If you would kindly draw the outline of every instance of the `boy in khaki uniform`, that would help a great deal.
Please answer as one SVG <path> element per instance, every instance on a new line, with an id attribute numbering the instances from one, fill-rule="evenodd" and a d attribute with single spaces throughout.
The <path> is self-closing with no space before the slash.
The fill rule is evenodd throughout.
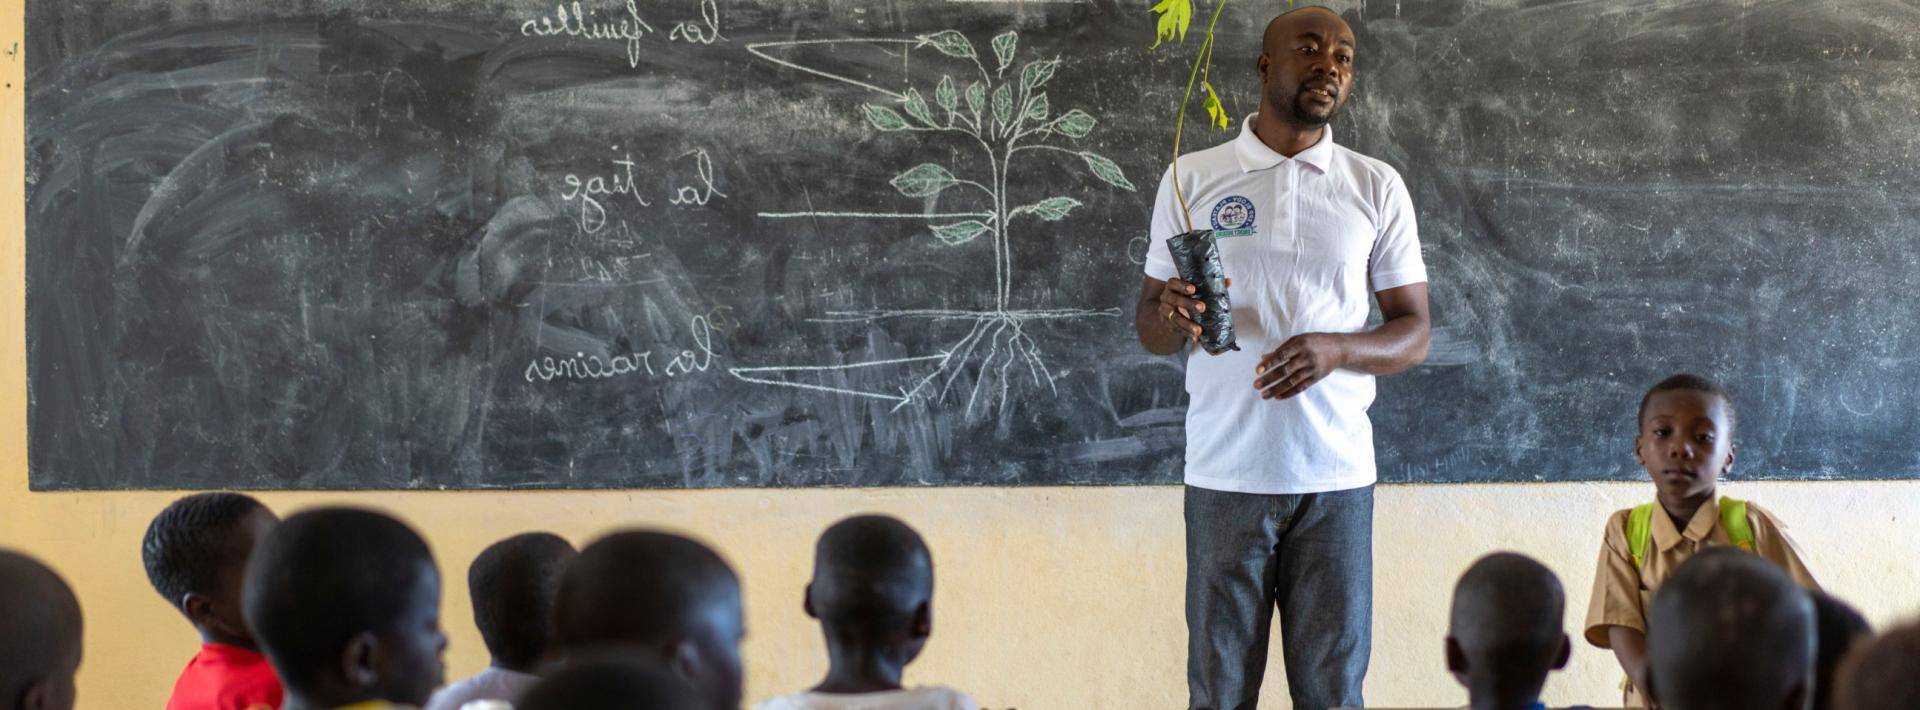
<path id="1" fill-rule="evenodd" d="M 1718 496 L 1716 480 L 1732 467 L 1736 447 L 1732 444 L 1735 410 L 1726 391 L 1706 378 L 1682 374 L 1661 381 L 1642 399 L 1635 455 L 1656 485 L 1656 503 L 1619 511 L 1609 517 L 1598 562 L 1584 637 L 1595 646 L 1612 650 L 1629 678 L 1623 688 L 1626 707 L 1649 707 L 1637 689 L 1643 684 L 1648 609 L 1655 591 L 1677 566 L 1706 546 L 1737 546 L 1778 564 L 1799 584 L 1813 591 L 1819 588 L 1778 519 L 1757 505 Z"/>

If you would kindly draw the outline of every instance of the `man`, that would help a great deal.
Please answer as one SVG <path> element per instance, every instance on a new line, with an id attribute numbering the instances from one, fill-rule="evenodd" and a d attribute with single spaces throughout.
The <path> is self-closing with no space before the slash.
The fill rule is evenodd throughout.
<path id="1" fill-rule="evenodd" d="M 1347 24 L 1326 8 L 1306 7 L 1280 15 L 1267 27 L 1257 68 L 1263 88 L 1261 105 L 1233 142 L 1182 157 L 1162 180 L 1135 326 L 1143 346 L 1156 354 L 1172 354 L 1200 336 L 1194 287 L 1179 280 L 1164 241 L 1191 229 L 1214 229 L 1230 282 L 1233 321 L 1241 351 L 1188 355 L 1186 493 L 1190 705 L 1194 708 L 1252 708 L 1257 703 L 1273 609 L 1279 609 L 1289 687 L 1295 707 L 1359 706 L 1370 649 L 1372 488 L 1376 475 L 1368 408 L 1374 397 L 1374 376 L 1402 372 L 1425 358 L 1429 335 L 1426 278 L 1407 189 L 1393 168 L 1335 144 L 1328 125 L 1349 96 L 1354 80 L 1355 40 Z M 1385 322 L 1368 331 L 1369 291 L 1380 306 Z"/>

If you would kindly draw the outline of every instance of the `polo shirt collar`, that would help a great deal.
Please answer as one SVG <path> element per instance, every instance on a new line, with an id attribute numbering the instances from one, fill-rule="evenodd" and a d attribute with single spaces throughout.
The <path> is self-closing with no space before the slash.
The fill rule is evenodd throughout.
<path id="1" fill-rule="evenodd" d="M 1235 141 L 1236 155 L 1244 173 L 1272 168 L 1286 162 L 1288 158 L 1274 151 L 1261 141 L 1254 131 L 1254 114 L 1243 119 L 1242 131 Z M 1330 164 L 1334 146 L 1331 125 L 1323 128 L 1322 138 L 1312 146 L 1291 158 L 1313 167 L 1321 172 L 1326 172 Z"/>
<path id="2" fill-rule="evenodd" d="M 1676 529 L 1671 518 L 1655 503 L 1655 514 L 1652 521 L 1651 533 L 1658 550 L 1664 552 L 1671 549 L 1684 539 L 1699 543 L 1707 540 L 1714 528 L 1718 523 L 1719 511 L 1717 495 L 1700 507 L 1688 522 L 1684 531 Z"/>

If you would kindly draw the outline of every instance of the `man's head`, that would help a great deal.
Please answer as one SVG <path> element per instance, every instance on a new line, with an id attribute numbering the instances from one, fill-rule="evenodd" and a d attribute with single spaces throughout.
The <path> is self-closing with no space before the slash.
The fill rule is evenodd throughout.
<path id="1" fill-rule="evenodd" d="M 853 645 L 889 655 L 884 660 L 904 667 L 922 651 L 931 631 L 932 611 L 933 569 L 930 552 L 919 534 L 899 519 L 878 515 L 863 515 L 845 519 L 826 530 L 817 543 L 814 576 L 806 591 L 805 611 L 822 622 L 830 642 Z"/>
<path id="2" fill-rule="evenodd" d="M 1843 660 L 1836 679 L 1834 707 L 1840 710 L 1879 710 L 1920 707 L 1920 674 L 1914 671 L 1920 668 L 1920 623 L 1911 623 L 1894 629 L 1875 639 L 1862 643 Z"/>
<path id="3" fill-rule="evenodd" d="M 577 553 L 568 541 L 549 533 L 525 533 L 497 542 L 483 551 L 469 567 L 468 582 L 475 622 L 496 666 L 523 672 L 531 672 L 547 658 L 552 644 L 552 610 L 562 571 Z"/>
<path id="4" fill-rule="evenodd" d="M 70 588 L 55 572 L 33 558 L 8 550 L 0 550 L 0 710 L 69 710 L 75 706 L 75 674 L 82 658 L 82 617 L 78 601 Z"/>
<path id="5" fill-rule="evenodd" d="M 258 545 L 247 567 L 243 610 L 256 638 L 290 694 L 308 704 L 330 707 L 374 700 L 422 706 L 442 680 L 441 655 L 447 643 L 439 625 L 439 576 L 426 543 L 406 525 L 381 513 L 353 508 L 320 508 L 293 515 L 276 527 Z"/>
<path id="6" fill-rule="evenodd" d="M 1549 672 L 1566 666 L 1573 646 L 1563 629 L 1564 591 L 1557 577 L 1547 568 L 1525 555 L 1504 552 L 1487 555 L 1474 563 L 1459 580 L 1454 590 L 1446 648 L 1448 667 L 1469 691 L 1475 708 L 1524 707 L 1537 700 Z"/>
<path id="7" fill-rule="evenodd" d="M 1824 592 L 1814 592 L 1814 598 L 1817 633 L 1817 648 L 1814 710 L 1825 710 L 1833 706 L 1834 683 L 1839 665 L 1850 649 L 1871 636 L 1872 630 L 1866 619 L 1850 605 Z"/>
<path id="8" fill-rule="evenodd" d="M 687 678 L 716 710 L 735 710 L 741 703 L 743 673 L 739 648 L 745 634 L 739 582 L 733 570 L 712 550 L 693 540 L 663 532 L 634 530 L 615 533 L 587 545 L 565 570 L 554 605 L 556 641 L 569 660 L 597 652 L 618 651 L 655 662 Z"/>
<path id="9" fill-rule="evenodd" d="M 1256 65 L 1263 88 L 1262 110 L 1300 127 L 1317 128 L 1330 122 L 1349 97 L 1354 80 L 1356 42 L 1352 30 L 1338 14 L 1324 7 L 1306 6 L 1281 14 L 1269 23 L 1263 36 L 1263 51 Z"/>
<path id="10" fill-rule="evenodd" d="M 1656 485 L 1657 494 L 1663 501 L 1674 502 L 1711 494 L 1719 478 L 1733 466 L 1736 450 L 1733 440 L 1736 417 L 1732 401 L 1726 390 L 1710 380 L 1696 375 L 1680 374 L 1668 378 L 1655 385 L 1643 398 L 1638 415 L 1639 432 L 1635 441 L 1635 455 Z"/>
<path id="11" fill-rule="evenodd" d="M 637 708 L 652 710 L 705 710 L 709 703 L 687 679 L 650 661 L 632 657 L 602 656 L 573 662 L 539 682 L 514 706 L 521 710 L 631 710 Z"/>
<path id="12" fill-rule="evenodd" d="M 1816 649 L 1813 601 L 1783 570 L 1759 556 L 1724 546 L 1705 549 L 1679 566 L 1657 589 L 1648 615 L 1646 691 L 1668 710 L 1804 710 L 1812 700 Z"/>
<path id="13" fill-rule="evenodd" d="M 242 614 L 242 587 L 246 561 L 260 538 L 278 522 L 278 518 L 256 499 L 233 492 L 200 493 L 176 500 L 157 515 L 149 525 L 142 542 L 142 556 L 148 578 L 160 595 L 185 615 L 206 640 L 249 648 L 256 646 Z"/>

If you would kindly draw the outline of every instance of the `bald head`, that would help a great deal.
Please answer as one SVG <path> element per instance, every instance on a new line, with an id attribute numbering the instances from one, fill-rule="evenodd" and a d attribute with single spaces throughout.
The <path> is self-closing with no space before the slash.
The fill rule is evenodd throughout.
<path id="1" fill-rule="evenodd" d="M 809 591 L 810 608 L 818 619 L 830 626 L 880 633 L 910 625 L 915 614 L 927 605 L 932 595 L 933 575 L 930 552 L 919 534 L 899 519 L 878 515 L 862 515 L 843 520 L 824 531 L 816 546 L 816 565 Z"/>
<path id="2" fill-rule="evenodd" d="M 1352 40 L 1352 30 L 1338 13 L 1325 6 L 1307 5 L 1294 8 L 1278 15 L 1269 22 L 1263 34 L 1263 50 L 1271 52 L 1281 45 L 1280 40 L 1291 38 L 1309 24 L 1306 20 L 1330 20 L 1345 29 L 1348 40 Z"/>
<path id="3" fill-rule="evenodd" d="M 1703 550 L 1681 565 L 1657 590 L 1648 616 L 1647 661 L 1648 691 L 1670 710 L 1691 710 L 1804 708 L 1811 701 L 1815 654 L 1815 622 L 1812 598 L 1778 567 L 1760 557 L 1724 546 Z"/>
<path id="4" fill-rule="evenodd" d="M 1474 695 L 1476 706 L 1520 706 L 1536 700 L 1550 670 L 1565 666 L 1572 647 L 1563 629 L 1564 591 L 1557 577 L 1541 563 L 1523 555 L 1503 551 L 1482 557 L 1471 566 L 1456 585 L 1452 603 L 1448 644 L 1449 667 Z"/>
<path id="5" fill-rule="evenodd" d="M 82 616 L 77 599 L 69 587 L 54 571 L 32 558 L 14 551 L 0 550 L 0 710 L 68 710 L 74 706 L 74 675 L 81 661 Z"/>
<path id="6" fill-rule="evenodd" d="M 1848 655 L 1839 669 L 1835 689 L 1834 707 L 1838 710 L 1880 710 L 1888 708 L 1920 708 L 1920 674 L 1914 671 L 1920 668 L 1920 623 L 1911 623 L 1892 630 L 1878 638 L 1862 644 Z"/>

